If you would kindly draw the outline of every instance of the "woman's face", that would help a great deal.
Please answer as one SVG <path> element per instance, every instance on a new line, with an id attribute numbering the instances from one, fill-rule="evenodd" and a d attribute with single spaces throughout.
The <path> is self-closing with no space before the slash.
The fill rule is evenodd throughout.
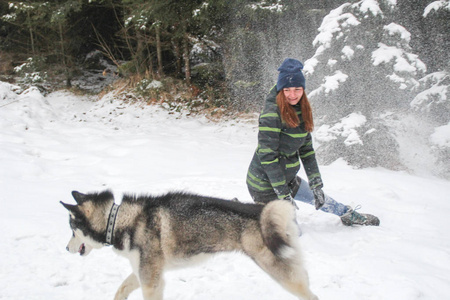
<path id="1" fill-rule="evenodd" d="M 284 95 L 286 98 L 289 104 L 294 105 L 298 104 L 304 92 L 303 87 L 292 87 L 288 88 L 284 88 L 283 91 Z"/>

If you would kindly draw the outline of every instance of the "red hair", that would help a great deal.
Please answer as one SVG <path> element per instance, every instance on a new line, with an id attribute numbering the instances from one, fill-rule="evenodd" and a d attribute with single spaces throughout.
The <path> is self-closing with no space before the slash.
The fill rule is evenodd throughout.
<path id="1" fill-rule="evenodd" d="M 281 90 L 276 97 L 277 106 L 279 106 L 282 121 L 286 123 L 289 128 L 293 128 L 300 125 L 300 121 L 296 111 L 293 106 L 289 104 L 283 92 Z M 312 112 L 312 109 L 309 102 L 305 92 L 300 99 L 300 105 L 303 119 L 305 126 L 306 131 L 311 132 L 313 131 L 314 127 Z"/>

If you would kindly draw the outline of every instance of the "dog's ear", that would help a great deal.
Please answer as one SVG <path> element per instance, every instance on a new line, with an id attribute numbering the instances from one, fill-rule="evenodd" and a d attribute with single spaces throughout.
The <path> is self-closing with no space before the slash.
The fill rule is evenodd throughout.
<path id="1" fill-rule="evenodd" d="M 78 206 L 76 205 L 67 204 L 61 201 L 59 202 L 73 215 L 78 212 L 79 212 Z"/>
<path id="2" fill-rule="evenodd" d="M 72 195 L 75 200 L 78 204 L 80 204 L 85 201 L 87 197 L 86 196 L 85 194 L 80 193 L 77 191 L 72 191 Z"/>

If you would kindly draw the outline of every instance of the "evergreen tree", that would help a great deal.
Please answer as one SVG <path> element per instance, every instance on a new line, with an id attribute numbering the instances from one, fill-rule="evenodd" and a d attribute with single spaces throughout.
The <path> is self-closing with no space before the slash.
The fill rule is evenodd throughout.
<path id="1" fill-rule="evenodd" d="M 55 32 L 57 32 L 58 39 L 55 42 L 55 49 L 59 49 L 59 53 L 60 61 L 64 69 L 64 73 L 66 77 L 66 85 L 71 86 L 72 73 L 73 65 L 73 57 L 68 53 L 69 43 L 67 35 L 68 30 L 70 29 L 70 25 L 68 24 L 69 14 L 80 11 L 82 6 L 79 0 L 70 0 L 68 1 L 63 1 L 60 3 L 53 3 L 51 6 L 51 14 L 50 21 L 47 25 Z"/>
<path id="2" fill-rule="evenodd" d="M 45 27 L 46 20 L 48 22 L 51 11 L 50 3 L 47 1 L 29 1 L 25 2 L 19 1 L 11 1 L 9 4 L 9 13 L 2 16 L 2 20 L 16 26 L 18 31 L 21 31 L 23 36 L 26 36 L 28 40 L 23 42 L 25 48 L 22 47 L 21 50 L 25 50 L 24 52 L 29 53 L 34 56 L 45 47 L 46 32 Z"/>
<path id="3" fill-rule="evenodd" d="M 319 29 L 319 34 L 313 42 L 317 49 L 314 56 L 305 63 L 305 72 L 312 90 L 309 94 L 315 110 L 318 129 L 317 139 L 320 144 L 318 151 L 326 164 L 342 156 L 352 164 L 360 167 L 373 166 L 382 166 L 395 169 L 401 166 L 398 143 L 389 125 L 389 120 L 392 116 L 409 108 L 409 101 L 413 96 L 412 89 L 418 85 L 417 79 L 426 72 L 426 67 L 412 51 L 410 44 L 410 33 L 402 26 L 394 22 L 396 13 L 395 2 L 386 0 L 364 0 L 345 4 L 329 13 L 324 19 Z M 359 121 L 352 123 L 355 118 L 355 112 Z"/>

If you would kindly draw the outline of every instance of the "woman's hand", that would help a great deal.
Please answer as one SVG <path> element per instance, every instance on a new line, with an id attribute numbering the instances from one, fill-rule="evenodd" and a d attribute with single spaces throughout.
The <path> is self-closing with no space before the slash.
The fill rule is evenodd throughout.
<path id="1" fill-rule="evenodd" d="M 319 210 L 325 203 L 325 196 L 323 190 L 320 188 L 315 188 L 317 189 L 313 189 L 313 192 L 315 200 L 315 206 L 316 210 Z"/>

